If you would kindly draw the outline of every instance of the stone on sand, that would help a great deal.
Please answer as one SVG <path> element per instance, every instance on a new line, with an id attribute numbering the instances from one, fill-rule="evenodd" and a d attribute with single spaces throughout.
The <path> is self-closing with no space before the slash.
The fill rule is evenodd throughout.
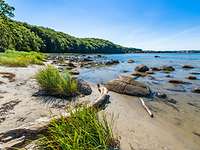
<path id="1" fill-rule="evenodd" d="M 194 93 L 199 93 L 200 95 L 200 87 L 196 88 L 195 88 L 191 91 Z"/>
<path id="2" fill-rule="evenodd" d="M 148 97 L 151 93 L 150 89 L 149 88 L 149 87 L 144 84 L 134 80 L 132 77 L 128 76 L 123 76 L 123 77 L 113 80 L 110 81 L 105 85 L 108 90 L 113 91 L 117 93 L 123 94 L 127 95 L 136 96 Z"/>

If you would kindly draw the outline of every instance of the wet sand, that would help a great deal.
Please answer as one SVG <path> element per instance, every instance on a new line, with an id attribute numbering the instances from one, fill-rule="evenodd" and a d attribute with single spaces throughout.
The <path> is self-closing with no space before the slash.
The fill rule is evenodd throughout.
<path id="1" fill-rule="evenodd" d="M 177 107 L 179 111 L 167 105 L 163 102 L 157 101 L 146 101 L 146 103 L 152 111 L 154 115 L 154 118 L 150 118 L 150 117 L 142 106 L 141 103 L 137 97 L 121 95 L 116 93 L 110 92 L 111 98 L 111 103 L 105 111 L 108 116 L 115 115 L 115 121 L 114 130 L 116 134 L 120 137 L 121 144 L 121 148 L 125 150 L 199 150 L 200 146 L 200 137 L 194 133 L 200 133 L 200 126 L 199 128 L 200 120 L 200 107 L 193 108 L 187 104 L 187 99 L 188 101 L 190 96 L 181 95 L 170 96 L 174 98 L 178 101 Z"/>

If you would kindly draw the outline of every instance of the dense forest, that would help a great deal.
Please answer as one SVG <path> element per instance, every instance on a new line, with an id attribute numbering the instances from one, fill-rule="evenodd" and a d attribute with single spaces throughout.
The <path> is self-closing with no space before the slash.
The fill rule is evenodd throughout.
<path id="1" fill-rule="evenodd" d="M 38 26 L 34 26 L 29 24 L 16 21 L 10 18 L 14 17 L 14 7 L 9 6 L 4 0 L 0 0 L 0 36 L 1 34 L 0 43 L 0 51 L 4 51 L 8 49 L 11 49 L 19 51 L 37 51 L 49 53 L 106 53 L 125 53 L 140 52 L 141 49 L 132 48 L 128 48 L 117 45 L 107 40 L 92 38 L 77 38 L 73 36 L 60 32 L 56 31 L 52 29 Z"/>

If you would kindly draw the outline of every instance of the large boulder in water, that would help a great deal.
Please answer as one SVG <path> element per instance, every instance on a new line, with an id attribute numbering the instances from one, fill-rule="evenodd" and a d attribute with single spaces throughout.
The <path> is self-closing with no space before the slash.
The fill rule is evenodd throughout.
<path id="1" fill-rule="evenodd" d="M 175 71 L 175 68 L 171 66 L 162 66 L 161 69 L 162 70 L 166 72 L 170 72 Z"/>
<path id="2" fill-rule="evenodd" d="M 134 80 L 132 77 L 127 76 L 123 76 L 123 77 L 110 81 L 105 85 L 108 90 L 113 91 L 118 93 L 123 94 L 134 96 L 148 97 L 151 93 L 150 89 L 144 84 Z"/>
<path id="3" fill-rule="evenodd" d="M 149 68 L 145 65 L 142 64 L 142 65 L 137 66 L 135 69 L 135 71 L 140 72 L 144 72 L 149 71 Z"/>
<path id="4" fill-rule="evenodd" d="M 194 67 L 190 65 L 183 65 L 182 68 L 187 69 L 193 69 Z"/>

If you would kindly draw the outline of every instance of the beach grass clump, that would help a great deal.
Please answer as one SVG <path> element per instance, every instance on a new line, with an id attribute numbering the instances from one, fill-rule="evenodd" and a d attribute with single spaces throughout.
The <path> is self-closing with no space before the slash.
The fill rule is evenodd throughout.
<path id="1" fill-rule="evenodd" d="M 39 141 L 39 146 L 40 144 L 41 149 L 58 150 L 108 150 L 113 148 L 113 149 L 119 146 L 119 141 L 114 138 L 113 135 L 112 128 L 106 119 L 105 114 L 102 120 L 102 118 L 100 119 L 95 109 L 86 107 L 87 106 L 81 106 L 72 111 L 70 111 L 70 117 L 66 118 L 67 117 L 62 117 L 58 120 L 54 119 L 51 122 L 49 127 L 47 131 L 41 138 Z"/>
<path id="2" fill-rule="evenodd" d="M 36 79 L 42 89 L 51 95 L 56 96 L 62 97 L 63 96 L 72 96 L 76 94 L 77 92 L 78 87 L 77 86 L 77 81 L 74 79 L 72 77 L 68 71 L 64 71 L 63 73 L 60 73 L 58 69 L 56 67 L 49 65 L 48 66 L 40 70 L 36 75 Z"/>
<path id="3" fill-rule="evenodd" d="M 45 60 L 45 55 L 41 53 L 35 52 L 26 52 L 10 50 L 5 51 L 4 53 L 0 53 L 0 65 L 2 65 L 12 67 L 27 67 L 29 65 L 33 64 L 42 65 L 43 63 L 44 58 Z"/>

